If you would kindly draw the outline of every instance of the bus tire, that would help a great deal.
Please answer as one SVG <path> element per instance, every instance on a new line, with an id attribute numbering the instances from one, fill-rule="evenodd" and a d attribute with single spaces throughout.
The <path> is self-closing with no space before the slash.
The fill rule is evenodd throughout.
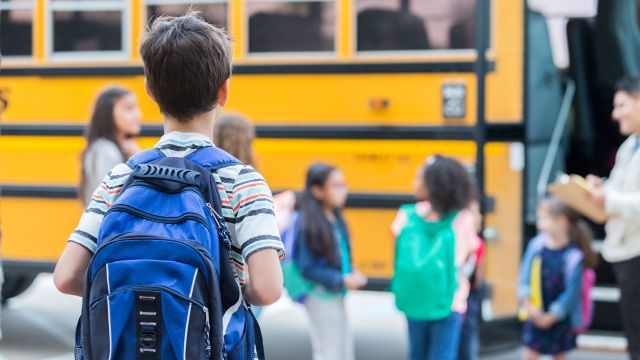
<path id="1" fill-rule="evenodd" d="M 37 274 L 5 274 L 5 280 L 2 286 L 2 303 L 4 304 L 7 300 L 20 294 L 24 292 L 33 282 Z"/>

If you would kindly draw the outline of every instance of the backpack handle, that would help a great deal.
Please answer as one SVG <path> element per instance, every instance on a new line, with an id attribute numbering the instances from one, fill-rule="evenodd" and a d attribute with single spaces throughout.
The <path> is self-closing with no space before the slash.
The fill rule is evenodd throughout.
<path id="1" fill-rule="evenodd" d="M 133 176 L 138 179 L 148 179 L 167 180 L 182 183 L 189 185 L 198 186 L 200 183 L 201 174 L 196 171 L 154 164 L 139 164 L 134 171 Z"/>

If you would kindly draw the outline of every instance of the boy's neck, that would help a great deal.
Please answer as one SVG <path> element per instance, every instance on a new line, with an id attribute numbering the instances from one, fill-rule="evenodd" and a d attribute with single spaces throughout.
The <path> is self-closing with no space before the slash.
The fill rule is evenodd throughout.
<path id="1" fill-rule="evenodd" d="M 213 128 L 215 120 L 220 111 L 218 106 L 211 111 L 197 115 L 190 120 L 182 122 L 169 115 L 165 115 L 164 124 L 164 133 L 167 134 L 174 131 L 186 133 L 198 133 L 206 136 L 213 141 Z"/>

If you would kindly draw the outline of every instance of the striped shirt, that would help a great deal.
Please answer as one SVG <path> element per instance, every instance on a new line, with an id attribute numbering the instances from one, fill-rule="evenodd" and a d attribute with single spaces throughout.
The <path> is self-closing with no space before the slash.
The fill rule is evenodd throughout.
<path id="1" fill-rule="evenodd" d="M 223 214 L 232 237 L 231 263 L 240 284 L 246 283 L 245 259 L 255 251 L 268 248 L 277 249 L 281 260 L 284 256 L 284 248 L 280 239 L 273 208 L 272 194 L 263 177 L 251 167 L 246 165 L 236 165 L 220 169 L 212 173 L 220 196 Z M 133 170 L 125 164 L 118 164 L 105 177 L 93 194 L 91 201 L 81 218 L 77 227 L 68 240 L 86 247 L 92 253 L 96 251 L 96 242 L 100 226 L 106 213 L 131 174 Z M 163 136 L 155 147 L 169 157 L 185 157 L 202 147 L 215 146 L 204 134 L 173 132 Z"/>

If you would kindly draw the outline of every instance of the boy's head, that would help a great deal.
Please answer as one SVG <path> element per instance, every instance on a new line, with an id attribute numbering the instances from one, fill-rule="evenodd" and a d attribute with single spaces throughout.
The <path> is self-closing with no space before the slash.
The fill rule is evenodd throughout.
<path id="1" fill-rule="evenodd" d="M 636 77 L 625 77 L 617 82 L 615 89 L 614 104 L 612 115 L 613 119 L 620 123 L 620 131 L 623 135 L 640 134 L 640 78 Z"/>
<path id="2" fill-rule="evenodd" d="M 228 82 L 232 68 L 232 51 L 229 39 L 224 31 L 204 21 L 194 11 L 180 17 L 162 16 L 153 21 L 143 39 L 140 48 L 140 53 L 144 64 L 146 84 L 149 93 L 158 104 L 162 113 L 182 122 L 187 122 L 197 115 L 211 111 L 218 105 L 224 106 L 227 100 Z"/>

